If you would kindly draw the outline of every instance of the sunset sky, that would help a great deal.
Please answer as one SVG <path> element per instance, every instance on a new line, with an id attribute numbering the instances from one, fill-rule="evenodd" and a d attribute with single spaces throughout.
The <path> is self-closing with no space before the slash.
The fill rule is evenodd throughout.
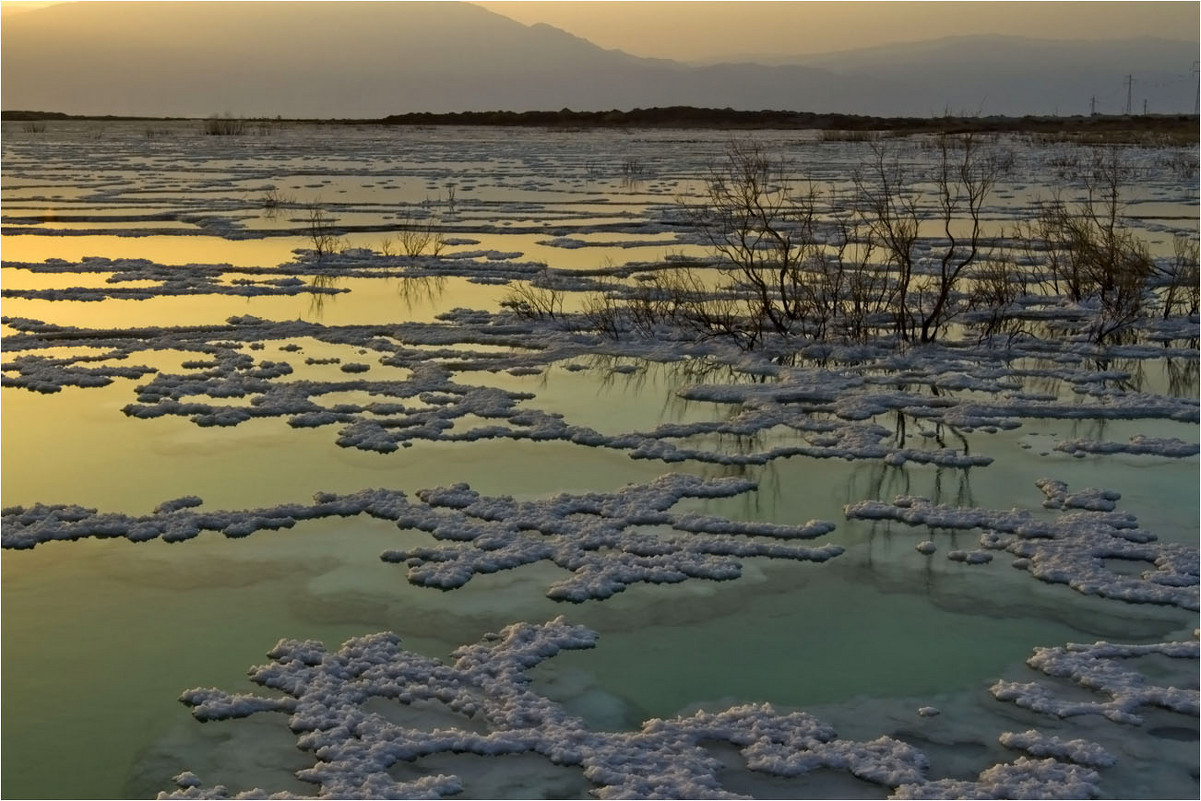
<path id="1" fill-rule="evenodd" d="M 620 49 L 635 55 L 688 61 L 743 57 L 749 54 L 780 54 L 817 53 L 966 34 L 1001 34 L 1063 39 L 1097 39 L 1145 36 L 1186 39 L 1197 37 L 1200 5 L 1194 2 L 695 2 L 688 1 L 658 2 L 514 2 L 509 0 L 477 4 L 528 25 L 543 21 L 607 48 Z M 0 1 L 4 16 L 51 3 Z"/>

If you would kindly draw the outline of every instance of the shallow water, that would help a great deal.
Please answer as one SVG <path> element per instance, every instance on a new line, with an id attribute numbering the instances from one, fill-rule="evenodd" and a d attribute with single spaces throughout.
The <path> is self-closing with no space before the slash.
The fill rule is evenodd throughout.
<path id="1" fill-rule="evenodd" d="M 174 774 L 192 768 L 210 785 L 315 791 L 289 775 L 306 764 L 279 716 L 200 725 L 176 699 L 188 687 L 253 690 L 245 675 L 281 637 L 321 639 L 333 650 L 347 637 L 391 629 L 412 649 L 439 658 L 511 623 L 565 617 L 600 632 L 598 648 L 561 654 L 533 671 L 534 685 L 599 730 L 634 729 L 645 719 L 754 701 L 817 710 L 864 740 L 924 726 L 915 709 L 933 704 L 970 735 L 927 746 L 934 776 L 974 774 L 1015 754 L 997 747 L 996 735 L 1049 722 L 992 700 L 986 689 L 1001 676 L 1035 677 L 1023 664 L 1035 648 L 1101 639 L 1137 643 L 1191 637 L 1197 615 L 1183 608 L 1102 599 L 1014 570 L 1005 551 L 983 566 L 951 561 L 948 551 L 979 548 L 980 533 L 846 519 L 843 505 L 915 494 L 953 506 L 1027 510 L 1053 520 L 1034 481 L 1046 477 L 1123 493 L 1119 506 L 1164 541 L 1196 545 L 1198 459 L 1122 454 L 1071 456 L 1053 449 L 1064 438 L 1125 442 L 1136 434 L 1197 442 L 1197 420 L 1019 417 L 1013 430 L 947 432 L 911 415 L 900 443 L 898 411 L 871 417 L 891 432 L 890 447 L 961 449 L 993 460 L 970 468 L 796 455 L 740 465 L 630 457 L 630 451 L 553 439 L 416 440 L 388 454 L 338 445 L 340 424 L 301 429 L 272 414 L 231 426 L 199 426 L 183 414 L 140 419 L 122 412 L 157 375 L 191 374 L 226 351 L 292 366 L 271 384 L 334 383 L 340 388 L 308 397 L 323 408 L 391 402 L 426 410 L 443 402 L 447 389 L 398 398 L 388 393 L 430 365 L 442 365 L 454 384 L 533 395 L 516 403 L 612 438 L 677 423 L 692 431 L 669 441 L 729 456 L 806 443 L 812 433 L 777 424 L 746 435 L 695 428 L 736 420 L 744 405 L 680 397 L 688 386 L 770 387 L 790 373 L 741 372 L 661 343 L 643 343 L 655 356 L 606 353 L 589 339 L 551 359 L 538 356 L 551 340 L 525 329 L 457 339 L 400 324 L 432 324 L 458 307 L 498 312 L 510 289 L 463 272 L 443 277 L 331 277 L 344 294 L 246 297 L 200 294 L 92 302 L 5 298 L 4 316 L 112 332 L 122 329 L 221 325 L 237 315 L 325 326 L 314 334 L 241 338 L 239 327 L 190 342 L 143 332 L 84 346 L 5 351 L 6 370 L 16 356 L 105 357 L 79 366 L 145 366 L 155 373 L 46 394 L 8 385 L 1 392 L 4 507 L 65 503 L 142 516 L 164 500 L 198 494 L 207 510 L 255 509 L 376 487 L 416 491 L 465 482 L 481 494 L 539 501 L 563 493 L 611 492 L 673 472 L 751 478 L 759 489 L 725 499 L 683 499 L 676 507 L 739 520 L 799 524 L 817 518 L 837 526 L 815 542 L 841 544 L 846 552 L 824 564 L 751 558 L 736 580 L 633 585 L 608 600 L 558 604 L 544 593 L 568 572 L 546 562 L 474 578 L 447 593 L 406 582 L 404 566 L 380 561 L 383 550 L 431 544 L 428 535 L 364 516 L 309 521 L 237 540 L 211 532 L 181 543 L 86 539 L 3 553 L 4 795 L 8 797 L 144 797 L 170 788 Z M 725 134 L 291 127 L 260 138 L 206 137 L 179 123 L 173 135 L 148 138 L 138 124 L 107 124 L 101 139 L 70 123 L 49 123 L 46 135 L 3 138 L 5 215 L 84 215 L 97 235 L 42 237 L 12 230 L 67 228 L 56 222 L 5 224 L 5 262 L 137 257 L 168 265 L 221 264 L 307 275 L 293 250 L 311 245 L 289 219 L 256 223 L 263 188 L 274 185 L 307 204 L 319 195 L 353 247 L 375 247 L 410 204 L 436 197 L 447 236 L 476 240 L 447 250 L 520 252 L 511 260 L 575 271 L 705 252 L 679 239 L 662 214 L 724 148 Z M 1119 768 L 1101 771 L 1102 793 L 1112 797 L 1195 792 L 1187 752 L 1167 754 L 1171 778 L 1150 787 L 1139 767 L 1153 735 L 1107 723 L 1087 736 L 1130 743 Z M 794 132 L 764 132 L 762 138 L 824 179 L 841 180 L 865 155 L 864 145 L 819 142 Z M 1195 231 L 1196 189 L 1167 171 L 1147 172 L 1143 212 Z M 515 761 L 499 780 L 466 756 L 457 767 L 494 790 L 516 776 L 518 792 L 581 793 L 580 779 Z M 1007 221 L 1044 190 L 1039 148 L 1015 142 L 1021 173 L 990 213 Z M 1197 372 L 1181 374 L 1164 359 L 1140 359 L 1138 392 L 1195 399 Z M 5 289 L 104 287 L 104 273 L 40 273 L 4 267 Z M 212 218 L 198 231 L 175 224 L 102 222 L 112 212 Z M 622 163 L 629 153 L 644 158 L 649 173 L 638 186 L 622 185 Z M 236 397 L 185 396 L 221 407 L 255 409 L 261 389 Z M 1069 381 L 1027 379 L 1025 390 L 1073 400 Z M 472 411 L 452 419 L 451 434 L 498 424 Z M 340 326 L 372 326 L 385 345 L 329 333 Z M 756 793 L 785 792 L 765 777 L 732 771 Z M 1163 711 L 1165 730 L 1196 725 L 1195 718 Z M 543 243 L 558 236 L 588 242 L 575 249 Z M 1087 726 L 1050 721 L 1074 738 Z M 127 237 L 138 226 L 180 230 Z M 380 363 L 402 349 L 409 367 Z M 913 146 L 904 156 L 919 164 L 930 152 Z M 927 538 L 939 549 L 928 557 L 913 547 Z M 444 203 L 455 185 L 457 221 Z"/>

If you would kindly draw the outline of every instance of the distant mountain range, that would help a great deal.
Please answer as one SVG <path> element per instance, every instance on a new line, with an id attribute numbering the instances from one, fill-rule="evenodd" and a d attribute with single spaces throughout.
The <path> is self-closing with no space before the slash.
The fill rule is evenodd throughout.
<path id="1" fill-rule="evenodd" d="M 1122 113 L 1129 98 L 1133 112 L 1174 113 L 1194 111 L 1197 83 L 1190 71 L 1199 49 L 1196 41 L 1136 39 L 1103 42 L 1038 40 L 996 36 L 955 38 L 805 57 L 748 55 L 744 62 L 694 66 L 607 50 L 551 26 L 522 24 L 469 3 L 408 3 L 242 2 L 203 3 L 85 2 L 63 4 L 6 16 L 0 29 L 0 106 L 97 115 L 206 116 L 214 113 L 311 118 L 377 118 L 396 113 L 544 109 L 607 110 L 679 105 L 883 115 L 927 116 L 946 113 L 1021 114 L 1088 114 L 1095 99 L 1098 113 Z"/>

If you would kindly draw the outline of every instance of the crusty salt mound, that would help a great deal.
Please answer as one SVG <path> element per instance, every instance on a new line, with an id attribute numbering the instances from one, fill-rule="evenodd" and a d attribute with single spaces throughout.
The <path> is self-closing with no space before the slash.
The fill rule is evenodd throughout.
<path id="1" fill-rule="evenodd" d="M 1024 509 L 996 510 L 939 505 L 917 496 L 900 496 L 891 503 L 865 500 L 844 507 L 849 519 L 888 520 L 935 529 L 982 529 L 980 544 L 986 550 L 1004 550 L 1017 557 L 1011 564 L 1046 582 L 1064 584 L 1084 594 L 1128 601 L 1169 605 L 1197 611 L 1199 594 L 1198 548 L 1182 544 L 1158 542 L 1155 535 L 1139 528 L 1135 516 L 1114 511 L 1120 495 L 1114 491 L 1094 489 L 1071 493 L 1063 482 L 1042 478 L 1036 483 L 1047 497 L 1044 507 L 1065 511 L 1053 520 L 1045 520 Z M 1115 570 L 1110 561 L 1146 566 L 1138 576 Z M 958 559 L 971 562 L 979 552 L 962 552 Z"/>
<path id="2" fill-rule="evenodd" d="M 1198 690 L 1194 687 L 1155 684 L 1133 664 L 1137 658 L 1153 655 L 1179 660 L 1199 660 L 1199 643 L 1193 641 L 1131 645 L 1100 642 L 1091 645 L 1075 644 L 1052 648 L 1037 648 L 1026 664 L 1048 676 L 1065 679 L 1098 695 L 1107 696 L 1107 700 L 1080 700 L 1074 692 L 1069 699 L 1056 692 L 1056 686 L 1043 682 L 1026 683 L 999 681 L 990 689 L 995 697 L 1034 711 L 1063 718 L 1085 715 L 1099 715 L 1118 723 L 1138 725 L 1144 721 L 1137 711 L 1143 707 L 1156 707 L 1196 717 L 1201 712 Z"/>
<path id="3" fill-rule="evenodd" d="M 230 537 L 245 537 L 257 531 L 291 528 L 300 520 L 363 514 L 395 522 L 400 528 L 424 531 L 447 544 L 383 553 L 384 561 L 407 563 L 411 583 L 448 590 L 464 585 L 474 576 L 548 560 L 572 573 L 549 588 L 548 597 L 577 602 L 608 597 L 637 582 L 676 583 L 692 577 L 726 581 L 741 576 L 740 558 L 759 557 L 823 562 L 844 552 L 839 545 L 801 546 L 791 541 L 817 538 L 835 529 L 832 523 L 816 521 L 795 525 L 737 521 L 693 513 L 674 513 L 669 510 L 682 499 L 731 497 L 757 488 L 753 481 L 731 478 L 707 480 L 684 474 L 670 474 L 645 485 L 631 485 L 615 493 L 563 494 L 545 500 L 517 501 L 507 496 L 483 497 L 464 484 L 420 491 L 415 502 L 398 490 L 366 490 L 350 495 L 319 493 L 312 505 L 290 504 L 253 510 L 208 512 L 197 509 L 202 500 L 192 495 L 162 503 L 150 516 L 132 516 L 76 506 L 44 505 L 4 508 L 0 540 L 5 548 L 31 548 L 42 542 L 97 537 L 123 537 L 138 542 L 160 537 L 172 542 L 191 539 L 203 531 L 219 531 Z M 667 527 L 671 532 L 649 531 L 647 527 Z"/>
<path id="4" fill-rule="evenodd" d="M 598 798 L 743 798 L 720 785 L 723 763 L 706 750 L 706 744 L 727 743 L 738 749 L 750 770 L 776 776 L 800 777 L 817 770 L 843 771 L 894 791 L 894 798 L 1070 798 L 1094 795 L 1098 774 L 1088 768 L 1055 759 L 1021 759 L 984 770 L 975 781 L 926 779 L 927 757 L 915 747 L 886 735 L 867 742 L 840 739 L 830 726 L 803 712 L 779 712 L 769 705 L 747 705 L 645 723 L 636 731 L 598 732 L 530 688 L 529 670 L 563 650 L 593 648 L 597 634 L 559 618 L 543 624 L 519 623 L 455 651 L 451 665 L 402 649 L 399 637 L 388 632 L 351 639 L 333 653 L 316 641 L 281 640 L 270 653 L 271 663 L 251 669 L 250 680 L 272 691 L 268 695 L 227 693 L 217 689 L 190 689 L 180 697 L 200 721 L 242 718 L 264 712 L 283 712 L 301 750 L 313 754 L 314 766 L 296 772 L 299 779 L 313 784 L 320 798 L 438 798 L 462 792 L 462 777 L 443 773 L 409 780 L 393 778 L 399 766 L 437 754 L 493 756 L 536 753 L 558 765 L 579 768 Z M 178 789 L 159 798 L 296 797 L 260 788 L 234 792 L 222 785 L 205 787 L 201 778 L 186 770 L 177 776 Z M 437 708 L 461 724 L 426 728 L 396 723 L 376 711 L 379 698 L 411 708 Z"/>

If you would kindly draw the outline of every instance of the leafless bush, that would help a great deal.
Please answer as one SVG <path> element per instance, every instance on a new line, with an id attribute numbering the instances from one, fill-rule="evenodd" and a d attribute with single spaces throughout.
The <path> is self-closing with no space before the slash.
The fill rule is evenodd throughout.
<path id="1" fill-rule="evenodd" d="M 1196 181 L 1201 170 L 1201 163 L 1196 152 L 1192 150 L 1176 149 L 1161 155 L 1157 160 L 1159 165 L 1172 171 L 1178 179 Z"/>
<path id="2" fill-rule="evenodd" d="M 259 205 L 266 211 L 268 216 L 273 216 L 283 209 L 295 205 L 295 198 L 284 193 L 275 186 L 270 186 L 259 200 Z"/>
<path id="3" fill-rule="evenodd" d="M 1003 158 L 985 152 L 973 134 L 955 136 L 944 134 L 936 141 L 940 159 L 934 173 L 935 204 L 942 233 L 934 248 L 937 270 L 919 273 L 916 250 L 923 215 L 913 176 L 881 146 L 873 145 L 875 157 L 867 172 L 856 172 L 854 181 L 870 233 L 896 274 L 893 314 L 898 334 L 905 340 L 933 342 L 945 326 L 964 308 L 957 301 L 959 283 L 971 266 L 983 256 L 982 209 L 1005 163 Z M 956 236 L 955 227 L 965 218 L 970 228 L 965 236 Z"/>
<path id="4" fill-rule="evenodd" d="M 623 161 L 621 169 L 623 180 L 628 183 L 632 183 L 640 181 L 644 178 L 647 172 L 647 165 L 642 158 L 635 156 L 629 156 Z"/>
<path id="5" fill-rule="evenodd" d="M 1016 301 L 1029 293 L 1028 271 L 1007 257 L 985 259 L 977 264 L 971 275 L 972 287 L 968 297 L 968 307 L 977 314 L 977 322 L 981 339 L 986 339 L 1007 331 L 1011 335 L 1021 328 L 1015 323 Z"/>
<path id="6" fill-rule="evenodd" d="M 500 306 L 511 310 L 520 317 L 531 319 L 554 319 L 563 317 L 565 292 L 549 285 L 532 282 L 518 282 L 511 285 L 506 297 L 501 301 Z"/>
<path id="7" fill-rule="evenodd" d="M 763 319 L 769 329 L 782 336 L 791 335 L 802 315 L 801 288 L 806 279 L 803 262 L 813 254 L 813 228 L 817 212 L 817 190 L 810 184 L 798 192 L 792 187 L 795 180 L 784 163 L 769 156 L 758 143 L 733 141 L 727 145 L 725 161 L 710 167 L 704 198 L 699 203 L 683 205 L 686 213 L 719 260 L 718 267 L 728 279 L 751 295 L 752 314 Z"/>
<path id="8" fill-rule="evenodd" d="M 332 227 L 333 219 L 328 216 L 320 204 L 315 204 L 309 207 L 309 220 L 308 233 L 313 250 L 318 260 L 332 254 L 340 253 L 345 246 L 343 239 Z"/>
<path id="9" fill-rule="evenodd" d="M 868 227 L 868 235 L 886 254 L 886 264 L 894 276 L 896 288 L 890 303 L 895 328 L 903 338 L 909 338 L 915 322 L 910 318 L 908 294 L 914 273 L 919 228 L 922 217 L 918 197 L 910 185 L 912 180 L 898 159 L 881 146 L 872 144 L 873 160 L 867 168 L 855 172 L 852 176 L 857 194 L 857 206 Z"/>
<path id="10" fill-rule="evenodd" d="M 1045 265 L 1048 287 L 1076 303 L 1097 302 L 1099 309 L 1090 330 L 1090 338 L 1099 343 L 1127 328 L 1146 312 L 1150 299 L 1148 286 L 1156 270 L 1146 244 L 1124 225 L 1124 206 L 1121 196 L 1126 170 L 1122 167 L 1120 153 L 1111 149 L 1094 155 L 1085 177 L 1085 199 L 1072 205 L 1059 199 L 1037 205 L 1035 220 L 1017 227 L 1013 235 L 1029 257 Z"/>
<path id="11" fill-rule="evenodd" d="M 246 134 L 249 129 L 249 124 L 245 119 L 233 117 L 229 112 L 222 115 L 214 114 L 205 120 L 203 130 L 206 135 L 229 136 Z"/>
<path id="12" fill-rule="evenodd" d="M 1166 265 L 1158 269 L 1163 285 L 1162 305 L 1164 319 L 1176 314 L 1197 315 L 1201 301 L 1201 270 L 1199 270 L 1199 245 L 1197 240 L 1185 234 L 1176 234 L 1173 241 L 1173 256 Z"/>
<path id="13" fill-rule="evenodd" d="M 641 284 L 626 301 L 626 309 L 631 327 L 643 336 L 656 337 L 659 326 L 668 325 L 688 331 L 703 338 L 716 337 L 728 338 L 742 349 L 750 350 L 761 344 L 765 330 L 764 321 L 756 299 L 747 297 L 730 286 L 709 286 L 705 280 L 703 271 L 684 264 L 660 271 Z"/>
<path id="14" fill-rule="evenodd" d="M 691 309 L 690 320 L 709 319 L 713 329 L 733 334 L 744 344 L 760 342 L 764 332 L 783 337 L 806 335 L 821 341 L 832 336 L 861 340 L 890 325 L 904 339 L 931 342 L 965 306 L 958 288 L 972 265 L 983 256 L 982 206 L 1006 161 L 982 150 L 973 136 L 943 137 L 935 143 L 941 158 L 932 180 L 941 232 L 930 264 L 919 265 L 919 227 L 926 215 L 914 176 L 907 174 L 892 151 L 873 141 L 874 162 L 854 176 L 855 196 L 847 202 L 803 179 L 752 141 L 728 144 L 725 161 L 710 169 L 701 201 L 683 206 L 690 221 L 708 244 L 727 283 L 720 289 L 743 299 L 745 307 L 732 314 L 728 307 L 706 317 Z M 694 297 L 691 286 L 660 286 L 669 296 Z M 956 230 L 965 218 L 970 229 L 965 237 Z M 700 311 L 713 311 L 711 296 Z M 643 300 L 642 307 L 657 312 Z"/>
<path id="15" fill-rule="evenodd" d="M 397 242 L 401 253 L 409 257 L 430 256 L 438 257 L 445 247 L 445 238 L 441 230 L 441 221 L 437 216 L 427 212 L 423 215 L 415 214 L 412 208 L 407 208 L 396 232 Z M 428 207 L 429 201 L 422 205 Z"/>
<path id="16" fill-rule="evenodd" d="M 873 321 L 888 310 L 895 285 L 886 272 L 872 262 L 877 248 L 860 213 L 853 208 L 835 213 L 830 221 L 815 229 L 822 240 L 808 245 L 810 253 L 806 260 L 804 280 L 798 284 L 799 310 L 810 336 L 823 341 L 835 333 L 840 337 L 855 340 L 864 340 L 873 329 Z M 835 199 L 832 204 L 836 209 L 839 203 Z"/>
<path id="17" fill-rule="evenodd" d="M 590 330 L 596 331 L 613 339 L 618 339 L 623 329 L 623 321 L 625 314 L 625 307 L 609 292 L 601 291 L 589 295 L 585 300 L 582 307 L 582 314 L 585 322 Z"/>

